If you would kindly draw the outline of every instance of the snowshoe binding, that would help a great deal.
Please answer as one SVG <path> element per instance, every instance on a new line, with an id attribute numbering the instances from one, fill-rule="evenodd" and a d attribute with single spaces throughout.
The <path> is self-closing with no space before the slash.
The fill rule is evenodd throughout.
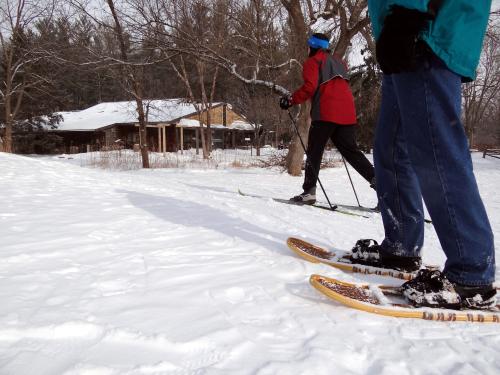
<path id="1" fill-rule="evenodd" d="M 496 306 L 496 289 L 492 285 L 478 286 L 467 286 L 451 282 L 441 271 L 437 270 L 422 269 L 418 273 L 416 277 L 402 285 L 403 294 L 415 307 L 427 307 L 451 309 L 473 309 L 486 310 Z"/>
<path id="2" fill-rule="evenodd" d="M 404 272 L 414 272 L 420 269 L 422 263 L 420 257 L 403 257 L 384 253 L 382 248 L 375 239 L 360 239 L 356 244 L 351 251 L 351 262 L 354 264 L 359 264 L 376 267 L 396 270 Z"/>

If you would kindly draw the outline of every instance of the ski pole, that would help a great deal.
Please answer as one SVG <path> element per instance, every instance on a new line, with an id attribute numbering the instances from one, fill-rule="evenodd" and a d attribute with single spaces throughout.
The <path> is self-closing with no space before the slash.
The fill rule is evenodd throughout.
<path id="1" fill-rule="evenodd" d="M 301 144 L 307 158 L 307 150 L 298 129 L 296 122 L 291 113 L 289 109 L 287 111 L 290 118 L 294 127 Z M 323 193 L 326 198 L 331 210 L 335 210 L 339 207 L 336 205 L 332 205 L 326 192 L 318 176 L 317 179 Z"/>
<path id="2" fill-rule="evenodd" d="M 353 189 L 354 194 L 356 198 L 358 206 L 361 207 L 356 191 L 354 187 L 353 182 L 350 175 L 346 162 L 342 154 L 341 156 L 346 169 L 351 185 Z"/>

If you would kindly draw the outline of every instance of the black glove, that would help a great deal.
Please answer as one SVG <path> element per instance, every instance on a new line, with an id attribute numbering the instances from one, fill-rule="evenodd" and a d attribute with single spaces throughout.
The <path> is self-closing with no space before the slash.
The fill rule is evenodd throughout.
<path id="1" fill-rule="evenodd" d="M 381 33 L 376 44 L 376 53 L 378 62 L 382 71 L 387 74 L 415 71 L 417 67 L 417 48 L 418 36 L 429 20 L 433 18 L 431 13 L 424 13 L 419 11 L 398 6 L 393 6 L 385 19 Z"/>
<path id="2" fill-rule="evenodd" d="M 292 100 L 291 96 L 287 95 L 286 95 L 282 97 L 281 98 L 279 104 L 281 109 L 286 110 L 290 108 L 293 104 L 292 105 Z"/>

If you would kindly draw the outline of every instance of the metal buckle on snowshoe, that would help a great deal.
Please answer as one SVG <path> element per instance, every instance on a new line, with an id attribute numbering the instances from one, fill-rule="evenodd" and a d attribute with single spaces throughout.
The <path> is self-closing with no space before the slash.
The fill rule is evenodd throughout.
<path id="1" fill-rule="evenodd" d="M 471 297 L 465 298 L 462 303 L 463 307 L 474 309 L 487 309 L 492 307 L 495 306 L 496 302 L 496 296 L 494 296 L 486 300 L 483 299 L 481 295 L 477 294 L 475 296 Z M 475 297 L 479 296 L 479 298 Z"/>

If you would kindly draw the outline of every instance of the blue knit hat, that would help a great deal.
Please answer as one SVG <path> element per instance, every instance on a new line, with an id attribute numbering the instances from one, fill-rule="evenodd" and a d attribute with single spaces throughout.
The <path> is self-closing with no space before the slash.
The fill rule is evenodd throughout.
<path id="1" fill-rule="evenodd" d="M 327 49 L 329 46 L 329 42 L 327 37 L 323 34 L 319 33 L 315 33 L 308 39 L 307 43 L 309 47 L 316 49 Z"/>

